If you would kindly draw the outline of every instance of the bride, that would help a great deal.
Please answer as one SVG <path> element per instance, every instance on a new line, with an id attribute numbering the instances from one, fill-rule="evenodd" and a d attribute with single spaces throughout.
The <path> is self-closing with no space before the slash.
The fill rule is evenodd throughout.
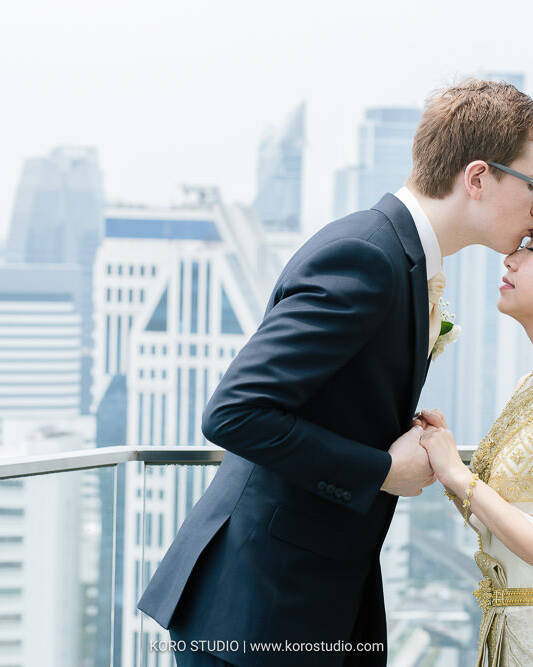
<path id="1" fill-rule="evenodd" d="M 533 372 L 522 379 L 498 418 L 476 449 L 469 467 L 462 463 L 453 435 L 448 429 L 443 415 L 437 410 L 423 411 L 419 422 L 424 428 L 420 443 L 426 450 L 437 478 L 445 486 L 445 492 L 478 535 L 479 548 L 474 557 L 484 577 L 475 593 L 483 612 L 479 636 L 476 667 L 484 665 L 487 657 L 489 667 L 503 667 L 533 665 Z M 520 322 L 533 343 L 533 239 L 504 259 L 507 271 L 500 289 L 499 310 Z"/>

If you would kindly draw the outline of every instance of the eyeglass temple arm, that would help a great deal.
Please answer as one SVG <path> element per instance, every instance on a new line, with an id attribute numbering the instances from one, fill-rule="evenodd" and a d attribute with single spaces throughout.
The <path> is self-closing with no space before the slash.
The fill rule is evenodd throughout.
<path id="1" fill-rule="evenodd" d="M 529 177 L 526 175 L 502 164 L 491 161 L 487 161 L 487 165 L 488 164 L 509 174 L 519 178 L 527 182 L 528 183 L 533 185 L 533 178 Z"/>

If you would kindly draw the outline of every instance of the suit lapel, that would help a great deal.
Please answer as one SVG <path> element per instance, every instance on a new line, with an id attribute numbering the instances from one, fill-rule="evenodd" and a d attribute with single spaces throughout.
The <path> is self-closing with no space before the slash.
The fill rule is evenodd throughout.
<path id="1" fill-rule="evenodd" d="M 429 342 L 429 314 L 426 261 L 425 256 L 415 224 L 409 211 L 399 199 L 388 193 L 373 208 L 385 214 L 392 224 L 404 249 L 412 264 L 409 272 L 409 276 L 414 312 L 414 361 L 412 373 L 410 415 L 414 414 L 421 390 L 424 383 L 428 368 L 428 361 L 427 354 Z"/>
<path id="2" fill-rule="evenodd" d="M 413 298 L 415 326 L 414 362 L 410 412 L 412 416 L 415 412 L 421 390 L 424 383 L 428 361 L 427 356 L 429 341 L 429 316 L 428 293 L 425 260 L 424 262 L 416 264 L 410 269 L 411 290 Z"/>

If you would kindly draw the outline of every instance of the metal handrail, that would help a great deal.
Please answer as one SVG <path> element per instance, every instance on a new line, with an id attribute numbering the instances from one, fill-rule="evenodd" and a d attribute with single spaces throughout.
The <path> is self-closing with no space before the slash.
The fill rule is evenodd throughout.
<path id="1" fill-rule="evenodd" d="M 5 479 L 71 471 L 83 469 L 107 467 L 132 461 L 141 461 L 147 464 L 156 465 L 168 465 L 172 464 L 191 465 L 215 465 L 221 463 L 225 450 L 215 445 L 205 445 L 201 446 L 168 446 L 164 447 L 146 446 L 117 446 L 103 447 L 86 450 L 74 450 L 66 452 L 18 457 L 10 457 L 0 458 L 0 480 Z"/>
<path id="2" fill-rule="evenodd" d="M 216 465 L 222 462 L 225 450 L 215 445 L 203 445 L 201 446 L 168 446 L 164 447 L 146 446 L 114 446 L 30 456 L 0 458 L 0 480 L 5 479 L 71 471 L 83 469 L 107 467 L 132 461 L 140 461 L 150 465 Z M 470 448 L 458 448 L 464 463 L 468 464 L 474 450 Z"/>

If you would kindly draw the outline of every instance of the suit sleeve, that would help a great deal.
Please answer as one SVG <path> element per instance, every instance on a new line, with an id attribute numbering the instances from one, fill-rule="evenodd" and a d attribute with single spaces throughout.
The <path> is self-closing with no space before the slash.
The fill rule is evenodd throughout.
<path id="1" fill-rule="evenodd" d="M 388 473 L 392 461 L 389 453 L 347 438 L 295 414 L 325 381 L 362 350 L 383 321 L 391 305 L 393 285 L 392 264 L 382 250 L 366 241 L 354 239 L 339 239 L 324 245 L 287 272 L 275 295 L 277 300 L 254 333 L 232 361 L 206 406 L 202 418 L 202 432 L 208 440 L 255 463 L 265 466 L 300 488 L 363 514 L 367 512 Z"/>

